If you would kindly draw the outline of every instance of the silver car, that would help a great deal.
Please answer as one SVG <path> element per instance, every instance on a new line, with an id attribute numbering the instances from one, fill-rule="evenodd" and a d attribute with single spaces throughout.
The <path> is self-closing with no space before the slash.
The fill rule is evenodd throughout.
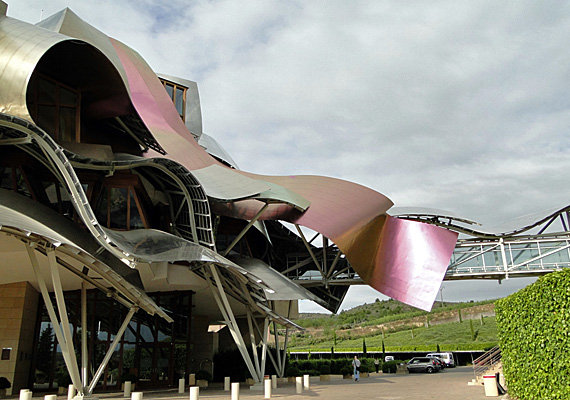
<path id="1" fill-rule="evenodd" d="M 434 358 L 426 357 L 414 357 L 407 363 L 407 368 L 410 373 L 415 372 L 424 372 L 431 373 L 439 371 L 440 367 L 438 363 Z"/>

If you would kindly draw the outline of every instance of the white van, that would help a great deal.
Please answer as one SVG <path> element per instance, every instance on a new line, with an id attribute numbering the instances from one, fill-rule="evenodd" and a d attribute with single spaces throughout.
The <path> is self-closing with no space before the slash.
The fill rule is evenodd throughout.
<path id="1" fill-rule="evenodd" d="M 425 357 L 437 357 L 441 359 L 445 363 L 447 367 L 455 367 L 455 363 L 454 358 L 452 353 L 448 352 L 443 352 L 439 353 L 430 353 Z"/>

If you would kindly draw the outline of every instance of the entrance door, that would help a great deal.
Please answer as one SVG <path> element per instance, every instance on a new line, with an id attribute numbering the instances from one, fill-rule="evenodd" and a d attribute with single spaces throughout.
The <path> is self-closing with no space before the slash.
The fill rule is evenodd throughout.
<path id="1" fill-rule="evenodd" d="M 141 388 L 158 387 L 164 387 L 173 385 L 172 357 L 171 344 L 164 344 L 158 343 L 156 344 L 143 344 L 140 348 L 139 384 Z"/>

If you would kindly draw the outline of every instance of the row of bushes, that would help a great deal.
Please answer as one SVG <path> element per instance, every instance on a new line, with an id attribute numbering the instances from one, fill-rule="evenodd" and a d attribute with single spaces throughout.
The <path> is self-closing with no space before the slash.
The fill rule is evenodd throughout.
<path id="1" fill-rule="evenodd" d="M 451 352 L 454 351 L 486 351 L 496 346 L 497 342 L 473 342 L 469 343 L 455 343 L 439 345 L 439 351 Z M 428 352 L 434 352 L 436 350 L 434 345 L 410 345 L 406 346 L 385 346 L 384 350 L 390 352 L 411 352 L 415 351 Z M 330 351 L 330 348 L 320 348 L 316 347 L 304 348 L 300 347 L 293 350 L 296 352 L 301 352 Z M 348 352 L 352 352 L 357 353 L 362 352 L 362 347 L 340 347 L 335 349 L 335 351 Z M 367 352 L 382 352 L 382 348 L 377 346 L 367 346 Z"/>
<path id="2" fill-rule="evenodd" d="M 334 374 L 349 375 L 353 373 L 352 359 L 338 359 L 326 360 L 319 359 L 315 360 L 306 360 L 290 361 L 289 366 L 286 372 L 286 376 L 298 376 L 307 374 L 313 376 L 329 374 Z M 405 362 L 400 360 L 394 360 L 396 361 L 384 362 L 380 361 L 380 367 L 384 373 L 395 373 L 397 368 L 397 364 Z M 371 372 L 375 371 L 374 359 L 370 358 L 361 358 L 360 372 Z"/>

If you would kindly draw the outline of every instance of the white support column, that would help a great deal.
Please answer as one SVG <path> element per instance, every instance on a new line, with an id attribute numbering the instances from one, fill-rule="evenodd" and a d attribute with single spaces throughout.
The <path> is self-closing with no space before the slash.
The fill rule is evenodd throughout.
<path id="1" fill-rule="evenodd" d="M 247 319 L 250 336 L 251 345 L 252 349 L 252 355 L 255 365 L 256 370 L 259 377 L 263 377 L 264 370 L 260 367 L 257 348 L 255 341 L 255 333 L 253 329 L 252 315 L 250 307 L 246 306 L 247 315 Z"/>
<path id="2" fill-rule="evenodd" d="M 260 382 L 261 378 L 256 376 L 257 372 L 250 358 L 244 341 L 234 316 L 223 288 L 223 286 L 215 265 L 209 264 L 211 274 L 205 269 L 204 269 L 207 279 L 206 279 L 211 289 L 213 295 L 223 316 L 233 338 L 252 376 L 256 381 Z M 218 290 L 215 289 L 211 279 L 213 276 Z"/>
<path id="3" fill-rule="evenodd" d="M 249 221 L 247 225 L 242 230 L 238 235 L 232 242 L 221 254 L 221 255 L 225 257 L 241 239 L 259 218 L 269 205 L 267 202 L 254 217 L 253 219 Z"/>
<path id="4" fill-rule="evenodd" d="M 86 282 L 82 280 L 81 293 L 81 362 L 82 360 L 81 373 L 82 387 L 85 389 L 88 385 L 88 367 L 87 324 L 87 295 Z"/>
<path id="5" fill-rule="evenodd" d="M 134 314 L 138 311 L 138 307 L 133 305 L 129 311 L 117 333 L 106 354 L 98 369 L 94 375 L 88 390 L 89 395 L 92 393 L 99 379 L 107 365 L 113 354 Z"/>
<path id="6" fill-rule="evenodd" d="M 281 368 L 281 376 L 285 376 L 286 357 L 287 353 L 288 338 L 289 328 L 286 327 L 286 330 L 284 342 L 283 354 Z"/>
<path id="7" fill-rule="evenodd" d="M 499 244 L 501 252 L 502 259 L 503 269 L 506 275 L 505 275 L 508 279 L 508 274 L 509 270 L 508 269 L 507 261 L 504 244 L 503 238 L 500 238 L 499 240 Z"/>
<path id="8" fill-rule="evenodd" d="M 73 369 L 73 374 L 80 378 L 78 365 L 74 348 L 72 334 L 69 322 L 68 315 L 59 273 L 59 269 L 56 258 L 55 251 L 52 247 L 47 252 L 47 253 L 51 274 L 53 287 L 59 315 L 65 340 L 65 343 L 71 364 L 68 368 L 70 368 L 70 375 Z"/>
<path id="9" fill-rule="evenodd" d="M 70 374 L 73 385 L 77 388 L 81 388 L 80 395 L 83 395 L 83 389 L 80 378 L 77 363 L 73 366 L 72 361 L 68 353 L 64 335 L 61 329 L 59 321 L 57 317 L 46 285 L 40 270 L 39 264 L 33 247 L 36 244 L 30 243 L 26 247 L 27 252 L 35 274 L 48 314 L 52 323 L 55 334 L 61 349 L 64 360 Z M 65 328 L 69 329 L 69 325 Z"/>
<path id="10" fill-rule="evenodd" d="M 307 250 L 314 263 L 322 277 L 326 276 L 325 275 L 319 263 L 306 238 L 299 225 L 295 223 L 295 226 L 299 234 L 299 235 L 304 243 Z"/>
<path id="11" fill-rule="evenodd" d="M 261 376 L 264 376 L 267 356 L 267 343 L 268 339 L 269 323 L 269 319 L 267 316 L 264 321 L 264 327 L 262 339 L 262 351 L 261 358 L 262 356 L 261 363 Z"/>

